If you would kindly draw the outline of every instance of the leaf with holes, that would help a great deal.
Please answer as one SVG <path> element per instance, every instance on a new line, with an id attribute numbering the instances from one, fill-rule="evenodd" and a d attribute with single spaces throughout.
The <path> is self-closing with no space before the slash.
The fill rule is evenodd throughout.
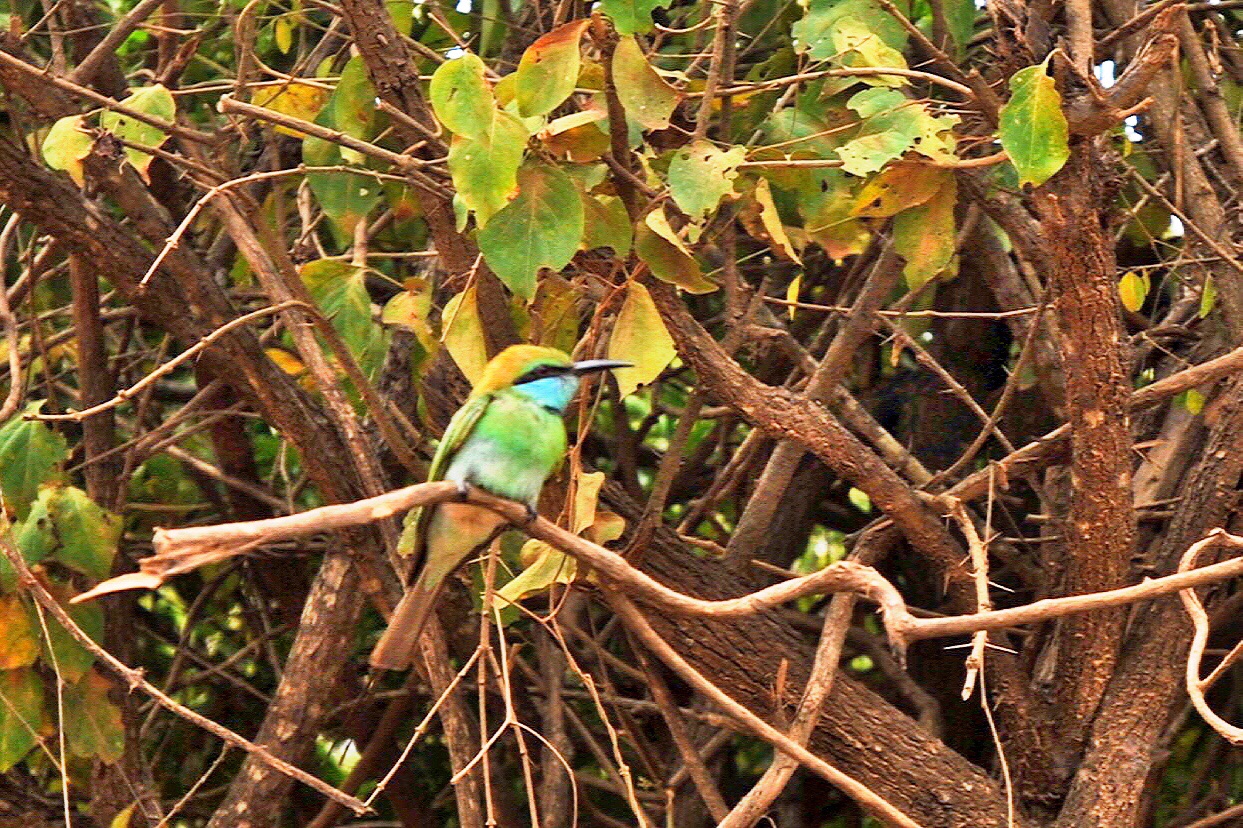
<path id="1" fill-rule="evenodd" d="M 879 34 L 861 20 L 852 15 L 839 19 L 830 36 L 840 63 L 846 68 L 895 68 L 906 70 L 908 66 L 902 52 L 886 43 Z M 868 85 L 898 87 L 907 85 L 907 79 L 900 75 L 878 75 L 862 75 L 859 79 Z"/>
<path id="2" fill-rule="evenodd" d="M 44 721 L 43 688 L 42 680 L 34 670 L 27 668 L 0 670 L 0 774 L 6 773 L 36 746 Z"/>
<path id="3" fill-rule="evenodd" d="M 523 54 L 518 66 L 515 92 L 519 115 L 525 117 L 545 115 L 566 100 L 575 88 L 581 62 L 580 39 L 591 20 L 583 19 L 564 24 L 538 38 Z"/>
<path id="4" fill-rule="evenodd" d="M 622 397 L 628 396 L 640 386 L 648 384 L 655 380 L 676 355 L 673 341 L 647 289 L 641 283 L 630 281 L 625 300 L 614 324 L 608 347 L 608 358 L 630 362 L 633 366 L 613 370 Z"/>
<path id="5" fill-rule="evenodd" d="M 734 183 L 738 176 L 738 167 L 745 159 L 746 148 L 737 145 L 723 151 L 711 142 L 700 140 L 675 150 L 668 169 L 668 185 L 674 201 L 694 222 L 701 224 L 711 218 L 722 199 L 734 195 Z"/>
<path id="6" fill-rule="evenodd" d="M 1061 98 L 1054 79 L 1047 74 L 1048 58 L 1043 63 L 1020 70 L 1010 78 L 1011 97 L 1000 112 L 998 135 L 1002 145 L 1019 175 L 1019 184 L 1041 185 L 1062 168 L 1069 157 L 1068 124 L 1061 107 Z"/>
<path id="7" fill-rule="evenodd" d="M 251 102 L 255 105 L 303 120 L 314 122 L 331 96 L 332 92 L 322 87 L 295 81 L 287 84 L 256 88 L 252 94 Z M 276 132 L 298 138 L 306 138 L 306 134 L 288 127 L 278 125 L 274 127 Z"/>
<path id="8" fill-rule="evenodd" d="M 497 108 L 491 85 L 487 80 L 485 65 L 479 57 L 469 52 L 461 56 L 445 62 L 433 73 L 430 84 L 430 96 L 434 112 L 438 120 L 450 131 L 469 139 L 480 140 L 488 135 Z"/>
<path id="9" fill-rule="evenodd" d="M 613 76 L 618 97 L 628 117 L 641 126 L 648 129 L 666 129 L 669 125 L 671 116 L 681 99 L 681 94 L 664 80 L 651 66 L 633 37 L 621 37 L 614 52 L 612 63 Z"/>
<path id="10" fill-rule="evenodd" d="M 867 182 L 858 193 L 851 214 L 857 216 L 879 218 L 892 216 L 912 207 L 925 203 L 937 193 L 952 174 L 950 170 L 923 163 L 899 162 L 889 166 Z"/>
<path id="11" fill-rule="evenodd" d="M 884 88 L 871 88 L 857 93 L 848 102 L 848 106 L 857 112 L 862 120 L 858 133 L 837 150 L 845 171 L 858 176 L 865 176 L 879 170 L 887 163 L 900 157 L 914 146 L 921 134 L 920 115 L 927 116 L 921 105 L 898 91 Z"/>
<path id="12" fill-rule="evenodd" d="M 537 276 L 542 268 L 558 271 L 571 261 L 583 236 L 584 216 L 582 200 L 572 180 L 555 166 L 533 163 L 519 171 L 519 193 L 516 199 L 494 216 L 478 235 L 479 246 L 489 266 L 516 295 L 528 300 L 534 296 Z"/>
<path id="13" fill-rule="evenodd" d="M 903 51 L 908 34 L 899 21 L 887 12 L 874 0 L 808 0 L 805 15 L 792 26 L 791 33 L 799 52 L 805 52 L 813 60 L 822 61 L 840 58 L 843 54 L 838 42 L 841 30 L 851 31 L 860 25 L 878 37 L 880 44 L 898 52 Z"/>
<path id="14" fill-rule="evenodd" d="M 340 171 L 307 173 L 308 185 L 324 212 L 343 233 L 352 236 L 357 223 L 365 218 L 383 197 L 383 187 L 373 176 Z M 321 166 L 337 166 L 345 163 L 340 147 L 333 143 L 308 136 L 303 142 L 303 159 L 308 165 Z M 325 118 L 321 112 L 320 121 Z"/>
<path id="15" fill-rule="evenodd" d="M 770 185 L 767 179 L 761 177 L 756 180 L 754 188 L 743 201 L 742 208 L 739 212 L 739 219 L 751 236 L 767 244 L 774 253 L 781 258 L 801 264 L 801 260 L 786 231 L 773 198 Z"/>

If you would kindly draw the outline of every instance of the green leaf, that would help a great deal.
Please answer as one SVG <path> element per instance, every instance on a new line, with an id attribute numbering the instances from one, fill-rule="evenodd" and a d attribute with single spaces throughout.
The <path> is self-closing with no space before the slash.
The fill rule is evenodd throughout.
<path id="1" fill-rule="evenodd" d="M 583 19 L 565 24 L 543 35 L 524 51 L 518 67 L 515 92 L 519 115 L 525 117 L 545 115 L 566 100 L 575 88 L 581 62 L 580 39 L 591 20 Z"/>
<path id="2" fill-rule="evenodd" d="M 333 92 L 329 104 L 332 122 L 337 129 L 352 137 L 368 141 L 372 136 L 376 112 L 376 93 L 368 75 L 366 65 L 360 56 L 356 55 L 348 61 L 343 69 L 337 86 Z M 348 162 L 362 164 L 365 159 L 347 149 L 342 155 Z"/>
<path id="3" fill-rule="evenodd" d="M 865 184 L 856 197 L 851 213 L 857 216 L 876 218 L 889 217 L 928 201 L 941 189 L 953 172 L 948 169 L 924 163 L 908 162 L 899 162 L 889 166 Z"/>
<path id="4" fill-rule="evenodd" d="M 397 325 L 413 332 L 428 352 L 435 350 L 436 340 L 429 321 L 432 302 L 432 286 L 427 279 L 412 278 L 407 280 L 403 291 L 392 297 L 385 305 L 382 311 L 381 320 L 384 324 Z"/>
<path id="5" fill-rule="evenodd" d="M 166 139 L 167 133 L 160 129 L 111 110 L 105 110 L 100 117 L 101 127 L 121 138 L 134 143 L 157 147 Z M 171 122 L 175 119 L 176 105 L 171 93 L 162 85 L 157 85 L 137 89 L 121 102 L 129 108 L 150 116 Z M 145 179 L 153 156 L 126 146 L 125 153 L 129 161 Z"/>
<path id="6" fill-rule="evenodd" d="M 383 197 L 383 189 L 380 182 L 368 175 L 334 171 L 310 173 L 306 176 L 308 185 L 325 213 L 344 233 L 351 236 L 358 221 L 362 221 Z M 303 143 L 303 159 L 308 165 L 323 166 L 336 166 L 345 163 L 339 147 L 333 143 L 308 136 Z"/>
<path id="7" fill-rule="evenodd" d="M 582 201 L 572 180 L 557 168 L 546 164 L 532 164 L 519 171 L 519 196 L 491 219 L 478 235 L 479 247 L 489 266 L 516 295 L 529 300 L 535 294 L 536 278 L 541 268 L 558 271 L 571 261 L 583 236 L 584 218 Z"/>
<path id="8" fill-rule="evenodd" d="M 300 268 L 300 275 L 312 297 L 340 334 L 350 352 L 370 377 L 379 369 L 387 343 L 383 327 L 373 319 L 371 301 L 366 288 L 366 270 L 339 260 L 322 259 L 309 262 Z"/>
<path id="9" fill-rule="evenodd" d="M 471 284 L 469 288 L 451 298 L 446 305 L 442 314 L 443 343 L 463 375 L 474 385 L 478 383 L 488 362 L 486 343 L 478 310 L 475 284 Z"/>
<path id="10" fill-rule="evenodd" d="M 469 52 L 445 62 L 433 73 L 430 85 L 430 96 L 434 112 L 442 124 L 453 133 L 475 140 L 483 140 L 488 136 L 497 108 L 491 86 L 486 77 L 486 67 L 479 57 Z"/>
<path id="11" fill-rule="evenodd" d="M 495 214 L 507 205 L 517 188 L 517 175 L 524 154 L 529 133 L 519 120 L 506 112 L 497 112 L 486 135 L 476 140 L 458 136 L 453 139 L 448 155 L 448 167 L 457 193 L 468 209 L 474 212 L 477 225 L 483 229 Z"/>
<path id="12" fill-rule="evenodd" d="M 90 671 L 79 681 L 66 687 L 64 693 L 64 728 L 67 745 L 73 755 L 84 758 L 97 758 L 106 764 L 116 763 L 124 753 L 125 733 L 120 709 L 107 697 L 111 682 L 94 671 Z"/>
<path id="13" fill-rule="evenodd" d="M 857 25 L 865 24 L 865 29 L 877 35 L 883 45 L 900 52 L 906 44 L 907 33 L 900 23 L 874 0 L 809 0 L 805 16 L 791 27 L 791 35 L 796 42 L 798 51 L 807 53 L 812 60 L 823 61 L 839 57 L 842 51 L 835 38 L 843 31 L 857 31 Z M 893 65 L 885 63 L 876 65 Z"/>
<path id="14" fill-rule="evenodd" d="M 619 41 L 614 52 L 612 64 L 613 77 L 619 99 L 628 117 L 646 129 L 666 129 L 670 123 L 670 117 L 681 99 L 681 94 L 671 86 L 651 67 L 634 37 L 625 35 Z"/>
<path id="15" fill-rule="evenodd" d="M 59 466 L 68 456 L 67 442 L 64 437 L 48 428 L 44 423 L 15 416 L 0 428 L 0 492 L 3 496 L 5 505 L 20 519 L 25 518 L 38 493 L 39 486 L 59 478 Z M 26 408 L 25 415 L 37 413 L 43 403 L 35 401 Z"/>
<path id="16" fill-rule="evenodd" d="M 84 116 L 68 116 L 55 121 L 43 141 L 42 154 L 45 161 L 52 169 L 65 171 L 81 187 L 84 183 L 84 174 L 82 160 L 90 153 L 94 139 L 87 129 Z"/>
<path id="17" fill-rule="evenodd" d="M 1199 318 L 1206 318 L 1211 312 L 1216 303 L 1217 291 L 1214 280 L 1209 276 L 1205 281 L 1198 312 Z"/>
<path id="18" fill-rule="evenodd" d="M 697 140 L 675 151 L 668 170 L 668 183 L 673 200 L 695 223 L 703 224 L 714 214 L 721 199 L 734 194 L 734 183 L 738 176 L 738 167 L 745 159 L 746 149 L 738 145 L 723 151 L 707 140 Z"/>
<path id="19" fill-rule="evenodd" d="M 640 283 L 632 281 L 628 285 L 626 298 L 614 324 L 608 347 L 608 358 L 630 362 L 633 367 L 614 369 L 621 397 L 628 396 L 639 387 L 655 380 L 676 355 L 674 343 L 647 289 Z"/>
<path id="20" fill-rule="evenodd" d="M 401 35 L 410 36 L 413 21 L 415 4 L 414 0 L 386 0 L 385 5 L 396 29 Z"/>
<path id="21" fill-rule="evenodd" d="M 1138 274 L 1134 271 L 1127 271 L 1119 281 L 1118 289 L 1121 302 L 1126 309 L 1133 312 L 1139 312 L 1142 308 L 1150 287 L 1150 278 L 1146 273 L 1142 275 Z"/>
<path id="22" fill-rule="evenodd" d="M 924 203 L 899 213 L 894 222 L 893 237 L 895 251 L 906 260 L 903 272 L 908 289 L 915 290 L 939 274 L 953 268 L 956 237 L 955 233 L 954 210 L 956 199 L 956 181 L 951 175 L 933 197 Z"/>
<path id="23" fill-rule="evenodd" d="M 1054 79 L 1047 74 L 1048 58 L 1044 63 L 1017 71 L 1010 79 L 1011 98 L 1001 109 L 998 137 L 1019 175 L 1019 184 L 1030 183 L 1038 187 L 1061 169 L 1069 157 L 1068 127 Z"/>
<path id="24" fill-rule="evenodd" d="M 633 230 L 628 213 L 622 200 L 618 196 L 602 195 L 596 196 L 583 194 L 585 225 L 584 235 L 581 248 L 587 250 L 606 247 L 611 248 L 618 257 L 625 257 L 629 253 L 633 238 Z"/>
<path id="25" fill-rule="evenodd" d="M 95 661 L 95 656 L 77 641 L 68 630 L 49 614 L 46 618 L 48 636 L 41 639 L 42 661 L 50 667 L 54 664 L 66 682 L 73 683 L 85 675 Z M 53 584 L 52 591 L 77 625 L 98 643 L 103 643 L 104 619 L 102 606 L 97 602 L 74 605 L 68 603 L 68 588 L 59 584 Z"/>
<path id="26" fill-rule="evenodd" d="M 13 595 L 0 595 L 0 629 L 3 633 L 0 637 L 0 670 L 9 670 L 32 665 L 37 659 L 40 651 L 41 633 L 36 621 L 19 596 Z"/>
<path id="27" fill-rule="evenodd" d="M 850 187 L 853 179 L 841 170 L 819 169 L 801 183 L 796 193 L 798 208 L 803 217 L 804 229 L 810 240 L 821 246 L 832 260 L 840 261 L 847 256 L 861 253 L 873 235 L 864 223 L 851 212 L 857 198 Z"/>
<path id="28" fill-rule="evenodd" d="M 648 214 L 635 230 L 634 251 L 657 278 L 676 285 L 686 291 L 696 294 L 711 293 L 719 287 L 703 276 L 697 262 L 684 243 L 672 228 L 662 208 L 658 208 Z"/>
<path id="29" fill-rule="evenodd" d="M 64 487 L 57 490 L 50 509 L 53 528 L 60 545 L 56 557 L 61 563 L 98 581 L 106 579 L 111 573 L 112 562 L 120 539 L 122 525 L 119 517 L 99 507 L 86 492 L 75 487 Z"/>
<path id="30" fill-rule="evenodd" d="M 0 774 L 6 773 L 35 747 L 44 720 L 43 689 L 42 681 L 34 670 L 27 668 L 0 670 Z"/>
<path id="31" fill-rule="evenodd" d="M 907 63 L 901 51 L 887 44 L 880 35 L 859 18 L 848 15 L 839 18 L 831 33 L 831 38 L 840 63 L 848 68 L 872 68 L 877 67 L 907 69 Z M 898 75 L 875 75 L 871 76 L 861 76 L 859 80 L 870 85 L 885 86 L 905 86 L 908 82 L 905 77 Z"/>
<path id="32" fill-rule="evenodd" d="M 618 34 L 624 36 L 638 34 L 645 34 L 653 29 L 652 12 L 668 4 L 660 0 L 601 0 L 600 10 L 611 19 Z"/>
<path id="33" fill-rule="evenodd" d="M 864 176 L 879 170 L 888 162 L 900 157 L 913 146 L 921 134 L 920 117 L 927 114 L 921 106 L 898 91 L 884 88 L 871 88 L 859 92 L 848 101 L 848 106 L 857 112 L 863 120 L 859 133 L 837 150 L 845 171 L 853 175 Z"/>

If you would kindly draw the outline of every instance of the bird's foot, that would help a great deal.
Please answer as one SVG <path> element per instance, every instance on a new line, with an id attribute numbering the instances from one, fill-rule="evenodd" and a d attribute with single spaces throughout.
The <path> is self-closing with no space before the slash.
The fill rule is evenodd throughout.
<path id="1" fill-rule="evenodd" d="M 465 481 L 456 481 L 458 501 L 464 502 L 469 499 L 470 487 Z"/>
<path id="2" fill-rule="evenodd" d="M 523 525 L 528 525 L 535 521 L 539 516 L 537 509 L 533 506 L 529 504 L 525 504 L 526 512 L 526 519 Z"/>

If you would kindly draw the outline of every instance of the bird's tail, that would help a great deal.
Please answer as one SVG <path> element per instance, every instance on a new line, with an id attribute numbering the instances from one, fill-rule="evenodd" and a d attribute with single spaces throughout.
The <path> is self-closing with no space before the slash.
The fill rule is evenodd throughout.
<path id="1" fill-rule="evenodd" d="M 370 655 L 370 663 L 373 668 L 388 670 L 403 670 L 411 666 L 418 640 L 434 608 L 437 597 L 445 581 L 441 579 L 433 586 L 426 585 L 424 578 L 419 578 L 403 597 L 391 616 L 388 626 Z"/>

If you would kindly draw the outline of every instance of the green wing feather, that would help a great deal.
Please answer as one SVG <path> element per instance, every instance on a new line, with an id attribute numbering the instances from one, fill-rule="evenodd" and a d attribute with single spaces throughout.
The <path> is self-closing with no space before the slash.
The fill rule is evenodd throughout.
<path id="1" fill-rule="evenodd" d="M 434 455 L 426 482 L 441 481 L 452 458 L 470 435 L 493 399 L 492 393 L 485 393 L 470 398 L 453 416 Z M 431 514 L 431 508 L 417 507 L 408 513 L 403 523 L 403 531 L 398 546 L 398 554 L 408 556 L 420 551 L 427 524 Z"/>

